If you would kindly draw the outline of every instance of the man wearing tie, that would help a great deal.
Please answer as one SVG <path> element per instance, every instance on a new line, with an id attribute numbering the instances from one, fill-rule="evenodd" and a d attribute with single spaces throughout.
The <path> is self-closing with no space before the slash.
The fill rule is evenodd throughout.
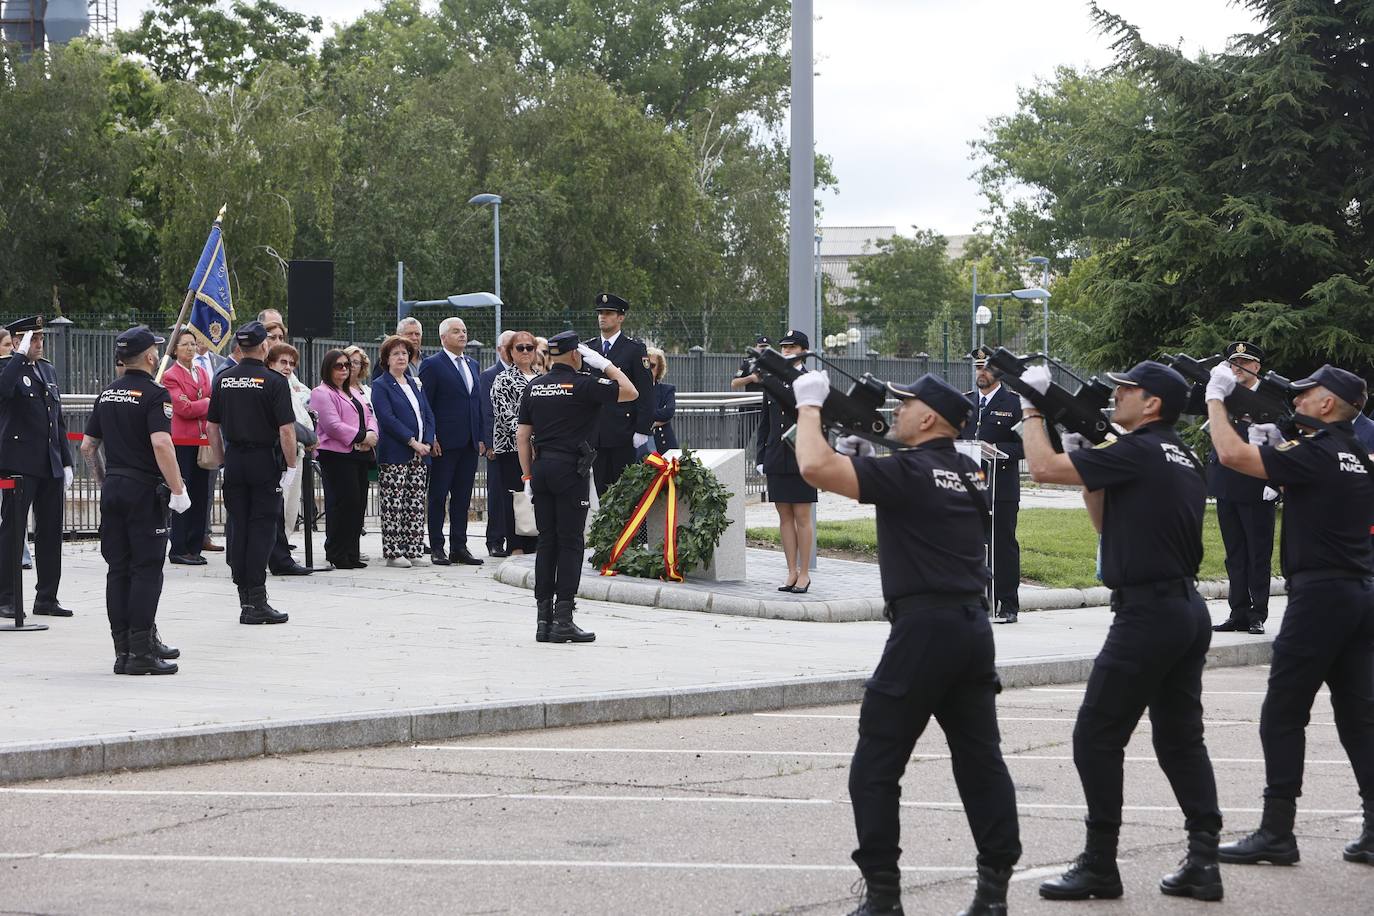
<path id="1" fill-rule="evenodd" d="M 975 406 L 960 434 L 960 439 L 985 441 L 1008 455 L 1006 459 L 986 459 L 981 463 L 991 479 L 995 469 L 995 482 L 991 480 L 994 502 L 993 551 L 994 596 L 996 604 L 996 623 L 1017 623 L 1019 611 L 1020 556 L 1016 533 L 1020 491 L 1019 480 L 1019 463 L 1025 457 L 1020 435 L 1014 430 L 1023 417 L 1019 397 L 1000 383 L 986 367 L 991 351 L 981 346 L 969 354 L 975 373 L 976 390 L 965 394 Z"/>
<path id="2" fill-rule="evenodd" d="M 614 294 L 600 293 L 594 301 L 600 335 L 587 342 L 588 346 L 622 370 L 639 394 L 634 401 L 606 404 L 601 407 L 597 428 L 588 441 L 598 451 L 593 466 L 597 495 L 601 496 L 636 459 L 636 450 L 649 441 L 653 420 L 653 379 L 645 343 L 621 333 L 629 303 Z"/>
<path id="3" fill-rule="evenodd" d="M 467 336 L 466 324 L 459 318 L 451 317 L 440 323 L 441 351 L 423 360 L 419 370 L 419 379 L 435 416 L 436 437 L 433 445 L 428 497 L 428 527 L 432 562 L 436 565 L 451 565 L 454 561 L 466 565 L 482 565 L 483 561 L 473 556 L 466 545 L 469 504 L 479 457 L 485 454 L 478 363 L 465 355 Z M 445 554 L 444 520 L 446 509 L 450 520 L 451 551 Z"/>

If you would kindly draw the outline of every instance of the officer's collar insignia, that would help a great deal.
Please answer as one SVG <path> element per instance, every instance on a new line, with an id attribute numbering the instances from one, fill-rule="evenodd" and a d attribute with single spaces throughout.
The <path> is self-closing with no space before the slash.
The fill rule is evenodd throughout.
<path id="1" fill-rule="evenodd" d="M 1114 444 L 1118 440 L 1114 439 L 1107 439 L 1102 442 L 1097 444 L 1092 447 L 1096 449 L 1100 449 L 1108 447 Z"/>
<path id="2" fill-rule="evenodd" d="M 1276 451 L 1280 451 L 1280 452 L 1289 450 L 1301 444 L 1300 440 L 1294 439 L 1290 439 L 1279 444 L 1275 447 Z"/>

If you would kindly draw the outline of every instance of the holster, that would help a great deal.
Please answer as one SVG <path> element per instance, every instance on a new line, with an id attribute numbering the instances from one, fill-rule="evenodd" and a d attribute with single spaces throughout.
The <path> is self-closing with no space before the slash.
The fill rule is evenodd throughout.
<path id="1" fill-rule="evenodd" d="M 591 447 L 589 443 L 584 440 L 578 445 L 578 457 L 576 465 L 577 474 L 584 479 L 590 476 L 597 453 L 596 449 Z"/>

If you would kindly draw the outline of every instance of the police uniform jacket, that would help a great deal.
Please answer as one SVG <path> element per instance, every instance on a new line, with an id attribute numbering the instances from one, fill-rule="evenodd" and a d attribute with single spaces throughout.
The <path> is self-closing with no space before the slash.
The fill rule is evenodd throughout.
<path id="1" fill-rule="evenodd" d="M 651 434 L 654 410 L 653 377 L 645 343 L 621 333 L 616 339 L 606 357 L 624 372 L 638 393 L 638 397 L 633 401 L 609 403 L 602 408 L 597 425 L 588 441 L 595 447 L 633 447 L 633 434 L 639 433 L 647 436 Z M 602 338 L 598 336 L 584 342 L 599 355 L 602 351 Z M 600 376 L 599 372 L 592 370 L 591 375 Z"/>
<path id="2" fill-rule="evenodd" d="M 1219 460 L 1216 452 L 1213 448 L 1208 455 L 1208 496 L 1237 502 L 1254 503 L 1263 502 L 1263 491 L 1266 485 L 1265 481 L 1226 467 Z M 1251 423 L 1245 420 L 1232 420 L 1231 424 L 1242 440 L 1247 440 Z"/>
<path id="3" fill-rule="evenodd" d="M 974 407 L 960 435 L 961 439 L 986 441 L 1009 455 L 1008 459 L 996 459 L 994 501 L 1020 501 L 1019 463 L 1025 457 L 1021 436 L 1013 429 L 1023 420 L 1019 396 L 1004 385 L 999 385 L 980 414 L 978 406 L 982 392 L 975 390 L 966 394 Z"/>
<path id="4" fill-rule="evenodd" d="M 783 440 L 783 434 L 796 423 L 796 416 L 786 410 L 776 399 L 765 393 L 764 398 L 764 413 L 762 438 L 766 432 L 761 460 L 765 474 L 771 475 L 782 474 L 801 474 L 794 449 Z"/>
<path id="5" fill-rule="evenodd" d="M 45 359 L 32 362 L 17 353 L 0 360 L 0 452 L 0 472 L 46 478 L 62 478 L 64 467 L 73 464 L 67 436 L 67 425 L 61 409 L 61 396 L 54 367 Z"/>

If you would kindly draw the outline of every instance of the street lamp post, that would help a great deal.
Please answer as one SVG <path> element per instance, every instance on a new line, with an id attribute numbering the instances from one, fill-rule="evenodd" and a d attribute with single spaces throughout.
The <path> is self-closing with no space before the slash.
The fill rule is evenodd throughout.
<path id="1" fill-rule="evenodd" d="M 486 193 L 476 195 L 469 200 L 469 204 L 480 206 L 491 205 L 493 209 L 494 247 L 494 296 L 498 301 L 495 306 L 495 336 L 499 337 L 502 331 L 501 308 L 501 282 L 499 216 L 502 199 L 499 195 Z"/>

